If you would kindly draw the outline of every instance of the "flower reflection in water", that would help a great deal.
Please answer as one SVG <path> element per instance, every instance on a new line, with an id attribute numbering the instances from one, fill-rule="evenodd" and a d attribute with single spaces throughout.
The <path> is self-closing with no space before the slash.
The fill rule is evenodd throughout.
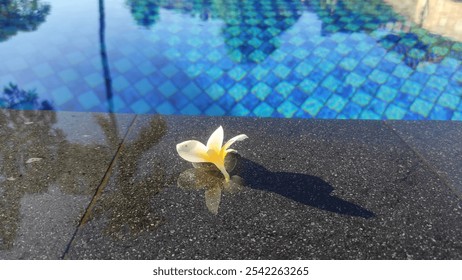
<path id="1" fill-rule="evenodd" d="M 186 170 L 179 175 L 177 182 L 178 187 L 187 190 L 205 190 L 205 200 L 207 208 L 210 212 L 217 215 L 221 199 L 222 192 L 230 194 L 236 193 L 242 189 L 244 185 L 244 182 L 242 178 L 236 175 L 232 176 L 229 181 L 225 181 L 219 169 L 215 165 L 208 163 L 195 163 L 193 168 Z M 236 166 L 237 158 L 232 152 L 225 158 L 225 167 L 230 173 L 234 168 Z"/>

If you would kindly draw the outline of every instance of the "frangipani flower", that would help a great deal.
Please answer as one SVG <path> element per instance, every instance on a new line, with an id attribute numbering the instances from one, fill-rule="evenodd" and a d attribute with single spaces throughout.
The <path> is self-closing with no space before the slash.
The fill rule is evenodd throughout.
<path id="1" fill-rule="evenodd" d="M 234 150 L 228 148 L 235 142 L 244 140 L 248 138 L 245 134 L 241 134 L 230 139 L 223 145 L 224 132 L 222 126 L 214 131 L 208 140 L 206 145 L 205 145 L 198 141 L 194 140 L 190 140 L 177 144 L 176 149 L 180 156 L 187 161 L 194 163 L 205 163 L 203 162 L 213 163 L 221 172 L 224 175 L 226 182 L 229 182 L 230 177 L 225 167 L 225 157 L 230 152 L 237 152 Z"/>

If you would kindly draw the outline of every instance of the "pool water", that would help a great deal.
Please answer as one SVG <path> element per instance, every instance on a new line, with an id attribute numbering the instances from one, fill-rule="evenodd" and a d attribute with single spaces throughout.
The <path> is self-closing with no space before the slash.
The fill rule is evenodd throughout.
<path id="1" fill-rule="evenodd" d="M 428 0 L 426 6 L 419 7 L 411 3 L 423 1 L 391 0 L 315 0 L 311 1 L 271 0 L 124 0 L 38 1 L 2 0 L 0 4 L 0 107 L 13 109 L 133 113 L 139 114 L 150 113 L 193 115 L 217 115 L 299 118 L 360 119 L 415 119 L 462 120 L 462 21 L 460 17 L 462 2 L 451 0 L 436 1 Z"/>

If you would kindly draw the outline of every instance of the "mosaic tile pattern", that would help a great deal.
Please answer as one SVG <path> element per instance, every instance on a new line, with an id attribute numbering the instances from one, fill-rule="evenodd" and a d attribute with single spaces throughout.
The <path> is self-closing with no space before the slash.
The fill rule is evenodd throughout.
<path id="1" fill-rule="evenodd" d="M 0 86 L 4 89 L 0 96 L 0 106 L 21 109 L 34 109 L 199 115 L 223 115 L 298 118 L 390 119 L 419 119 L 462 120 L 462 43 L 432 34 L 408 22 L 381 0 L 324 1 L 255 0 L 251 1 L 161 0 L 106 0 L 102 8 L 90 0 L 73 4 L 47 0 L 52 10 L 33 20 L 16 14 L 14 22 L 0 19 L 0 62 Z M 28 22 L 35 28 L 15 28 L 22 21 Z M 0 4 L 0 10 L 10 9 Z M 88 17 L 82 25 L 82 15 Z"/>

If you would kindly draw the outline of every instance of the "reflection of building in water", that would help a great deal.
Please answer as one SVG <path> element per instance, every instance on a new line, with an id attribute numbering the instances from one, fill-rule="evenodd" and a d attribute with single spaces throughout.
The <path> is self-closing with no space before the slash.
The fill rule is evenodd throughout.
<path id="1" fill-rule="evenodd" d="M 362 0 L 339 1 L 327 0 L 313 0 L 306 3 L 307 9 L 316 13 L 322 22 L 322 35 L 328 36 L 335 33 L 350 33 L 365 32 L 371 34 L 378 30 L 387 31 L 387 34 L 381 36 L 376 40 L 384 49 L 397 55 L 408 66 L 415 69 L 421 62 L 434 62 L 441 61 L 446 55 L 453 55 L 450 50 L 452 45 L 456 42 L 447 39 L 441 38 L 437 35 L 430 34 L 424 24 L 423 29 L 405 20 L 402 15 L 398 14 L 390 5 L 381 0 L 362 1 Z M 430 13 L 433 6 L 432 2 L 452 2 L 449 0 L 430 0 L 406 1 L 400 5 L 409 14 L 413 14 L 416 19 L 420 17 L 425 21 L 425 16 Z M 408 2 L 413 2 L 414 6 L 406 4 Z M 462 6 L 462 4 L 453 2 L 458 6 Z M 387 1 L 400 2 L 393 0 L 387 0 Z M 446 14 L 442 12 L 441 17 Z M 435 9 L 436 12 L 442 9 Z M 462 32 L 459 32 L 460 37 Z"/>
<path id="2" fill-rule="evenodd" d="M 127 4 L 137 24 L 149 28 L 153 26 L 158 21 L 159 13 L 159 7 L 165 9 L 172 10 L 197 17 L 204 21 L 211 19 L 219 19 L 223 20 L 225 24 L 222 30 L 222 33 L 232 59 L 238 62 L 261 62 L 279 47 L 279 42 L 277 37 L 294 25 L 303 12 L 303 7 L 300 1 L 249 0 L 247 1 L 231 0 L 227 1 L 221 0 L 200 0 L 196 1 L 160 0 L 128 0 Z"/>
<path id="3" fill-rule="evenodd" d="M 385 0 L 385 2 L 392 6 L 396 11 L 421 27 L 433 33 L 449 37 L 462 42 L 462 2 L 451 0 Z"/>
<path id="4" fill-rule="evenodd" d="M 18 32 L 21 31 L 32 31 L 37 29 L 40 24 L 44 22 L 46 17 L 49 13 L 51 8 L 49 4 L 44 4 L 37 0 L 28 1 L 14 0 L 2 0 L 0 3 L 0 42 L 7 40 Z"/>

